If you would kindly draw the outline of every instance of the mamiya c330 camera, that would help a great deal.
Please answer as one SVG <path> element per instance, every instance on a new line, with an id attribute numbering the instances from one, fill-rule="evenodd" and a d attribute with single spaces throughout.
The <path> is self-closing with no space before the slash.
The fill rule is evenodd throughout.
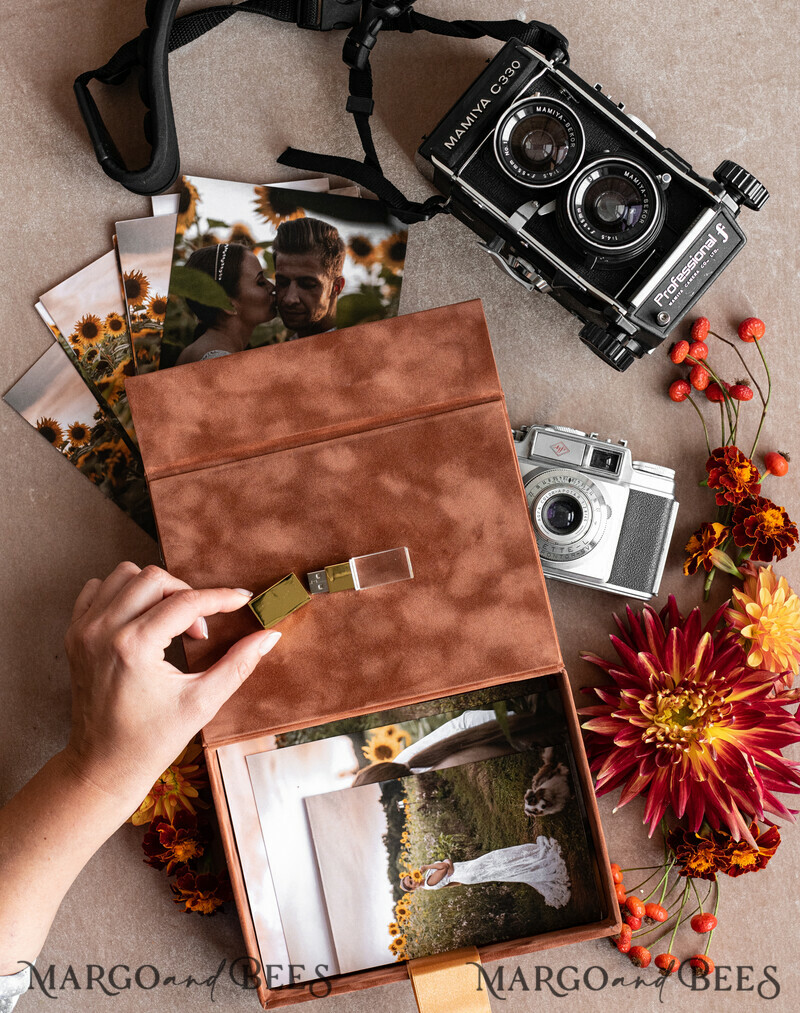
<path id="1" fill-rule="evenodd" d="M 417 157 L 421 169 L 450 200 L 450 210 L 479 236 L 487 252 L 524 288 L 548 293 L 584 322 L 580 337 L 605 362 L 620 371 L 659 345 L 746 242 L 736 219 L 742 205 L 759 211 L 769 194 L 758 180 L 732 161 L 722 161 L 711 180 L 699 176 L 684 159 L 658 142 L 648 126 L 571 71 L 561 50 L 551 59 L 512 39 L 422 144 Z"/>
<path id="2" fill-rule="evenodd" d="M 616 445 L 570 428 L 542 425 L 513 431 L 531 519 L 545 576 L 645 600 L 658 592 L 678 509 L 674 496 L 674 470 L 633 460 L 625 440 Z"/>

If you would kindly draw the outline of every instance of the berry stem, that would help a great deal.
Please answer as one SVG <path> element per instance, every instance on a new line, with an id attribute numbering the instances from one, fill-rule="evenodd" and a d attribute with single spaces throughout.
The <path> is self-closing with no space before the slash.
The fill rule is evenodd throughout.
<path id="1" fill-rule="evenodd" d="M 728 418 L 729 428 L 732 432 L 734 428 L 733 415 L 733 400 L 728 393 L 726 386 L 722 380 L 711 367 L 707 359 L 700 363 L 708 371 L 712 378 L 718 385 L 723 396 L 723 400 Z M 688 355 L 686 360 L 696 363 L 699 361 Z"/>
<path id="2" fill-rule="evenodd" d="M 759 342 L 757 340 L 755 343 L 766 373 L 768 382 L 766 399 L 764 401 L 761 416 L 755 438 L 749 456 L 752 461 L 758 443 L 770 401 L 772 384 L 769 368 Z"/>
<path id="3" fill-rule="evenodd" d="M 678 913 L 677 919 L 667 948 L 668 952 L 671 952 L 675 937 L 678 929 L 681 923 L 681 918 L 687 899 L 689 892 L 689 883 L 687 882 L 684 889 L 680 907 Z"/>
<path id="4" fill-rule="evenodd" d="M 692 406 L 697 413 L 702 424 L 709 458 L 711 455 L 711 451 L 708 430 L 704 417 L 691 395 L 687 395 L 687 399 L 692 405 Z"/>
<path id="5" fill-rule="evenodd" d="M 716 918 L 719 909 L 720 895 L 720 888 L 718 879 L 715 877 L 714 882 L 716 886 L 716 891 L 714 911 L 713 913 Z M 714 930 L 712 929 L 708 936 L 706 946 L 703 954 L 707 956 Z"/>
<path id="6" fill-rule="evenodd" d="M 726 446 L 727 442 L 725 424 L 725 419 L 723 403 L 719 401 L 719 406 L 721 422 L 721 446 Z"/>
<path id="7" fill-rule="evenodd" d="M 633 894 L 644 886 L 656 875 L 663 869 L 663 865 L 655 868 L 655 871 L 650 874 L 647 878 L 635 886 L 626 890 L 626 893 Z M 657 884 L 654 889 L 658 888 Z"/>
<path id="8" fill-rule="evenodd" d="M 763 405 L 766 402 L 761 388 L 753 373 L 749 367 L 740 350 L 736 344 L 713 332 L 708 332 L 714 337 L 733 348 L 739 358 L 751 381 L 758 392 Z"/>
<path id="9" fill-rule="evenodd" d="M 734 411 L 735 417 L 735 422 L 732 434 L 731 435 L 731 444 L 736 447 L 736 443 L 738 431 L 739 416 L 740 404 L 738 400 L 737 400 Z"/>

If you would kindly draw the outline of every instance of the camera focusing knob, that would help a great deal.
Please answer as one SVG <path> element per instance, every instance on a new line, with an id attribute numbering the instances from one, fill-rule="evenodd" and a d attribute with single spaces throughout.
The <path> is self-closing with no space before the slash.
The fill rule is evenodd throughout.
<path id="1" fill-rule="evenodd" d="M 738 202 L 751 210 L 758 211 L 763 207 L 769 197 L 769 193 L 765 186 L 754 176 L 732 160 L 725 160 L 713 171 L 714 178 L 725 187 Z"/>
<path id="2" fill-rule="evenodd" d="M 580 338 L 587 345 L 605 362 L 621 372 L 627 369 L 634 361 L 634 356 L 617 337 L 611 334 L 604 328 L 592 323 L 586 323 L 580 332 Z"/>
<path id="3" fill-rule="evenodd" d="M 581 437 L 585 437 L 587 435 L 582 431 L 578 430 L 574 428 L 554 425 L 552 425 L 547 428 L 560 432 Z"/>

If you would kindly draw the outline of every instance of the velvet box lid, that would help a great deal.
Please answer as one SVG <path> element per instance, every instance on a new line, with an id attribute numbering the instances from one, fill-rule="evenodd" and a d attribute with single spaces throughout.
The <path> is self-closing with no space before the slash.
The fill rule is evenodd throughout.
<path id="1" fill-rule="evenodd" d="M 563 669 L 482 306 L 475 300 L 131 378 L 127 388 L 154 507 L 165 566 L 193 586 L 243 586 L 258 593 L 292 570 L 299 575 L 359 555 L 402 546 L 409 547 L 415 579 L 365 591 L 320 595 L 280 624 L 283 639 L 204 730 L 206 745 L 308 725 Z M 232 615 L 209 617 L 209 641 L 184 640 L 191 670 L 207 668 L 239 637 L 259 628 L 249 608 Z"/>

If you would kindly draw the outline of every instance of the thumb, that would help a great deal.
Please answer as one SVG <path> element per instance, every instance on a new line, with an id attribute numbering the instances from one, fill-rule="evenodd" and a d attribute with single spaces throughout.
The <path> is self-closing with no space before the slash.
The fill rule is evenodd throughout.
<path id="1" fill-rule="evenodd" d="M 243 638 L 231 647 L 222 658 L 207 670 L 202 677 L 204 704 L 208 709 L 208 721 L 219 709 L 248 678 L 262 658 L 271 651 L 281 638 L 281 633 L 274 630 L 266 630 Z"/>

